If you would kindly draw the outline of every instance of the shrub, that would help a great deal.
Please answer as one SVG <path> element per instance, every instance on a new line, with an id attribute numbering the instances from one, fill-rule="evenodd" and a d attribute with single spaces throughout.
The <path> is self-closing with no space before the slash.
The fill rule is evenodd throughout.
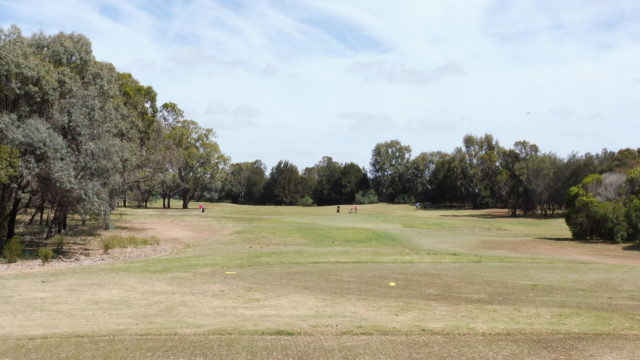
<path id="1" fill-rule="evenodd" d="M 4 255 L 8 262 L 12 263 L 23 257 L 24 247 L 21 237 L 15 236 L 8 241 L 5 246 L 3 250 Z"/>
<path id="2" fill-rule="evenodd" d="M 640 198 L 634 196 L 627 206 L 625 213 L 625 218 L 627 223 L 628 229 L 628 241 L 632 241 L 638 243 L 640 242 Z"/>
<path id="3" fill-rule="evenodd" d="M 54 247 L 54 251 L 57 255 L 61 255 L 64 251 L 65 246 L 67 242 L 67 238 L 66 237 L 61 235 L 56 235 L 51 241 Z"/>
<path id="4" fill-rule="evenodd" d="M 628 241 L 629 235 L 627 218 L 628 214 L 623 204 L 616 202 L 600 202 L 591 195 L 588 194 L 575 199 L 575 207 L 569 210 L 566 217 L 566 222 L 569 227 L 573 237 L 577 239 L 597 239 L 621 243 L 622 242 Z"/>
<path id="5" fill-rule="evenodd" d="M 394 199 L 394 203 L 399 204 L 415 204 L 415 198 L 411 195 L 406 194 L 402 194 L 400 195 Z"/>
<path id="6" fill-rule="evenodd" d="M 604 202 L 597 204 L 599 205 L 597 211 L 598 217 L 597 222 L 600 226 L 596 233 L 598 238 L 619 243 L 627 241 L 628 231 L 627 223 L 625 220 L 625 208 L 621 203 L 613 202 Z"/>
<path id="7" fill-rule="evenodd" d="M 378 197 L 374 190 L 370 189 L 371 190 L 363 191 L 359 191 L 355 196 L 355 202 L 358 204 L 373 204 L 378 202 Z"/>
<path id="8" fill-rule="evenodd" d="M 310 207 L 311 206 L 315 206 L 315 204 L 312 198 L 308 196 L 305 196 L 298 201 L 297 205 L 300 206 Z"/>
<path id="9" fill-rule="evenodd" d="M 38 255 L 42 262 L 43 266 L 52 259 L 52 258 L 54 254 L 52 250 L 48 248 L 44 247 L 43 248 L 39 248 L 38 253 Z"/>

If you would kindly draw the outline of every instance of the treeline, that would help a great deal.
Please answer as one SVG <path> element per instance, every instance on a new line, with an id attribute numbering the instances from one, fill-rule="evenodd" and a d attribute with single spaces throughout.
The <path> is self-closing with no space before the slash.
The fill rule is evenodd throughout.
<path id="1" fill-rule="evenodd" d="M 135 194 L 136 203 L 145 204 L 151 196 L 158 194 L 168 201 L 174 197 L 182 198 L 182 207 L 186 207 L 196 194 L 202 194 L 214 183 L 229 161 L 213 139 L 215 135 L 212 130 L 201 127 L 197 122 L 187 119 L 176 104 L 168 103 L 158 106 L 154 89 L 139 83 L 131 74 L 118 72 L 112 64 L 95 60 L 89 40 L 81 34 L 61 34 L 50 36 L 39 33 L 25 38 L 17 26 L 5 30 L 0 27 L 0 252 L 4 244 L 15 235 L 19 213 L 26 215 L 25 224 L 40 225 L 47 237 L 66 231 L 70 213 L 77 214 L 83 223 L 90 218 L 101 219 L 106 229 L 111 226 L 110 214 L 118 202 L 126 206 L 128 194 Z"/>
<path id="2" fill-rule="evenodd" d="M 582 187 L 571 191 L 569 215 L 583 223 L 589 223 L 595 218 L 584 215 L 590 211 L 602 224 L 606 207 L 621 215 L 620 206 L 637 208 L 635 188 L 628 184 L 612 198 L 601 199 L 583 179 L 592 174 L 616 173 L 624 174 L 640 165 L 640 150 L 627 149 L 582 155 L 572 154 L 565 158 L 541 150 L 534 144 L 520 140 L 510 148 L 503 147 L 490 135 L 464 137 L 461 146 L 450 152 L 424 152 L 414 156 L 410 147 L 395 140 L 379 143 L 373 148 L 368 170 L 352 162 L 340 163 L 327 156 L 313 166 L 302 169 L 284 159 L 268 171 L 263 161 L 232 163 L 215 142 L 215 133 L 186 118 L 182 110 L 174 103 L 157 104 L 157 95 L 153 87 L 141 85 L 131 74 L 118 72 L 112 64 L 95 60 L 89 39 L 81 35 L 61 33 L 51 36 L 40 33 L 26 37 L 14 26 L 6 30 L 0 28 L 0 251 L 21 225 L 40 226 L 47 237 L 67 230 L 69 214 L 76 214 L 82 223 L 92 218 L 101 220 L 105 228 L 111 227 L 111 212 L 117 206 L 146 207 L 151 199 L 161 198 L 163 208 L 170 208 L 172 199 L 180 199 L 182 208 L 188 208 L 190 201 L 226 201 L 241 204 L 301 205 L 305 206 L 384 202 L 399 203 L 428 203 L 438 205 L 479 208 L 498 207 L 508 208 L 513 215 L 534 213 L 551 214 L 567 205 L 567 191 L 578 184 Z M 613 240 L 636 239 L 633 221 L 625 220 L 623 235 L 615 235 Z M 573 232 L 578 236 L 609 239 L 611 236 L 580 231 Z M 615 218 L 631 219 L 637 213 L 626 213 Z"/>
<path id="3" fill-rule="evenodd" d="M 541 152 L 538 146 L 525 141 L 517 141 L 512 148 L 504 148 L 490 134 L 482 136 L 467 135 L 462 140 L 463 145 L 450 152 L 423 152 L 414 157 L 410 147 L 394 140 L 377 144 L 372 151 L 369 172 L 353 163 L 340 164 L 329 157 L 323 157 L 316 165 L 300 170 L 288 161 L 281 161 L 267 174 L 266 166 L 260 161 L 230 164 L 222 183 L 222 188 L 217 199 L 243 204 L 312 205 L 329 205 L 349 203 L 365 203 L 381 201 L 395 203 L 412 203 L 417 202 L 448 206 L 480 208 L 498 207 L 511 209 L 512 214 L 553 214 L 556 210 L 564 208 L 567 202 L 567 191 L 590 174 L 616 171 L 623 172 L 640 164 L 640 150 L 624 149 L 617 152 L 605 150 L 597 154 L 572 154 L 566 158 L 547 152 Z"/>

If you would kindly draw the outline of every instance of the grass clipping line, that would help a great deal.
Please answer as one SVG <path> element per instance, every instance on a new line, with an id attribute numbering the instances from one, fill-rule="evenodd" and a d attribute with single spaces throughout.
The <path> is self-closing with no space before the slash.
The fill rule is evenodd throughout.
<path id="1" fill-rule="evenodd" d="M 155 237 L 147 238 L 142 238 L 133 236 L 117 235 L 112 235 L 100 239 L 100 244 L 105 254 L 108 254 L 110 250 L 117 248 L 142 247 L 142 246 L 157 245 L 159 244 L 159 240 Z"/>

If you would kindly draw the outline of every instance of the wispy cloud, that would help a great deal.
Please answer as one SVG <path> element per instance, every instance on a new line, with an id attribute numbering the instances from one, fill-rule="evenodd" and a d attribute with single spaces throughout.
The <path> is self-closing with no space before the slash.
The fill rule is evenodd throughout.
<path id="1" fill-rule="evenodd" d="M 353 64 L 347 69 L 351 72 L 364 75 L 367 80 L 378 80 L 393 83 L 403 83 L 423 85 L 432 83 L 442 78 L 449 76 L 464 76 L 466 75 L 460 66 L 454 62 L 449 62 L 445 64 L 429 70 L 420 70 L 411 68 L 398 64 L 392 64 L 384 62 L 370 62 L 366 63 L 358 62 Z"/>
<path id="2" fill-rule="evenodd" d="M 158 91 L 160 101 L 174 101 L 186 110 L 187 116 L 218 130 L 220 146 L 236 161 L 262 159 L 271 165 L 284 156 L 302 166 L 313 164 L 330 149 L 347 160 L 367 164 L 371 145 L 394 137 L 412 146 L 415 153 L 427 150 L 451 150 L 466 132 L 492 133 L 506 145 L 525 136 L 548 150 L 567 154 L 570 150 L 597 151 L 604 146 L 613 148 L 637 145 L 639 103 L 637 97 L 640 56 L 640 2 L 631 0 L 577 0 L 555 1 L 462 0 L 436 1 L 409 0 L 398 2 L 356 0 L 288 1 L 204 0 L 161 1 L 149 0 L 57 0 L 0 0 L 0 26 L 19 25 L 27 35 L 40 29 L 49 34 L 61 31 L 85 33 L 92 41 L 97 59 L 113 62 L 119 70 L 129 72 Z M 287 145 L 287 154 L 278 153 L 288 138 L 297 141 Z M 581 131 L 582 137 L 572 137 L 587 125 L 598 131 Z M 304 147 L 304 151 L 293 151 L 294 146 Z"/>
<path id="3" fill-rule="evenodd" d="M 204 112 L 201 115 L 202 118 L 214 124 L 215 128 L 223 130 L 246 128 L 252 128 L 259 125 L 257 119 L 260 114 L 259 110 L 250 106 L 242 105 L 234 108 L 230 108 L 218 103 L 213 103 L 208 105 Z"/>

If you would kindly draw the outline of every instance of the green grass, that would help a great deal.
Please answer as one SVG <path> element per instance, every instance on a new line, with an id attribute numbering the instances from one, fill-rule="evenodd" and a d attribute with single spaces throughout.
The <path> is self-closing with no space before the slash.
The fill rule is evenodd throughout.
<path id="1" fill-rule="evenodd" d="M 168 241 L 183 244 L 169 255 L 132 261 L 54 270 L 46 267 L 35 272 L 0 273 L 0 304 L 7 315 L 0 330 L 0 359 L 9 358 L 372 358 L 443 358 L 638 358 L 637 341 L 640 336 L 640 267 L 605 263 L 595 258 L 573 258 L 567 249 L 581 250 L 594 245 L 546 240 L 570 237 L 563 219 L 531 219 L 494 216 L 496 210 L 482 211 L 437 210 L 415 211 L 410 205 L 362 205 L 358 215 L 336 214 L 333 207 L 302 208 L 208 204 L 205 215 L 194 209 L 119 209 L 117 226 L 134 233 L 136 228 L 148 229 L 145 236 L 109 237 L 114 245 L 139 246 Z M 637 252 L 620 250 L 615 256 L 640 263 Z M 530 252 L 529 246 L 555 247 L 563 252 Z M 525 244 L 504 249 L 495 244 Z"/>

